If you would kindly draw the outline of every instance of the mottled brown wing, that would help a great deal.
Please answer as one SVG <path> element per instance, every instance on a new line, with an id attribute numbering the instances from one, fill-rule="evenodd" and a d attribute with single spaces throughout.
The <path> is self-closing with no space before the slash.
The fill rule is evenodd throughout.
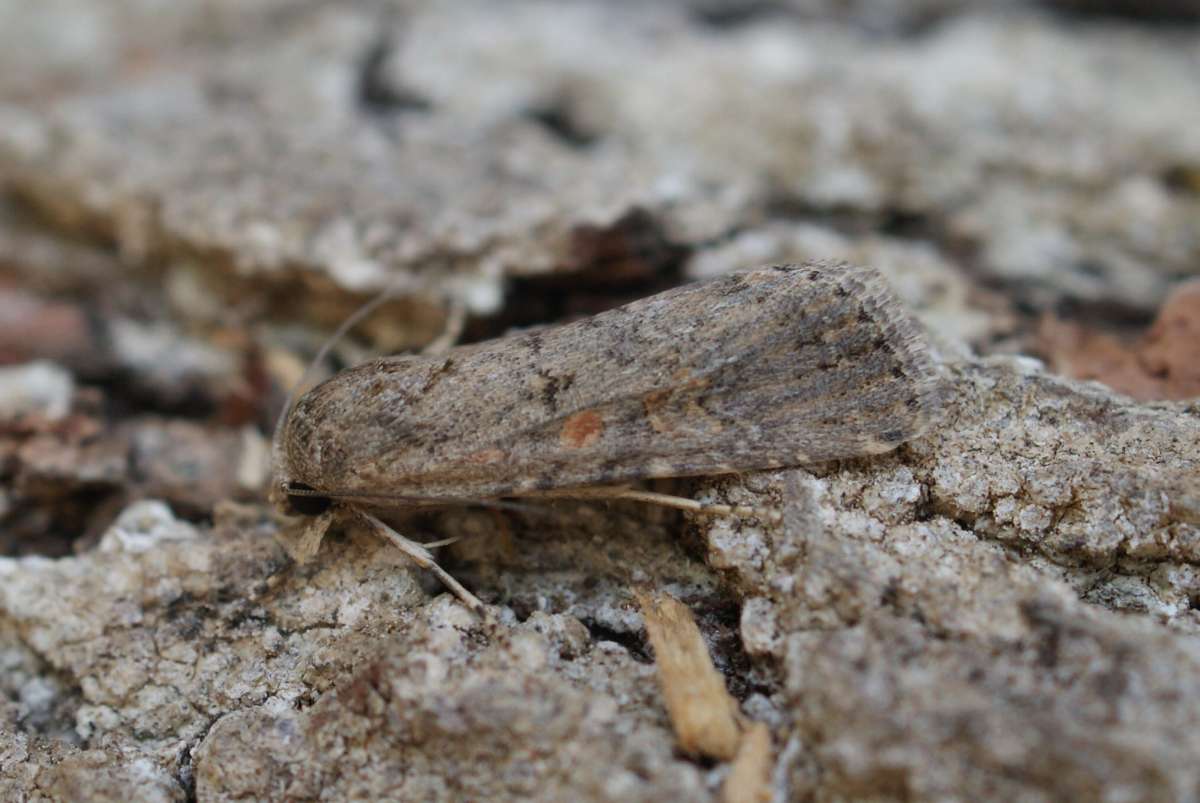
<path id="1" fill-rule="evenodd" d="M 414 498 L 490 498 L 536 491 L 608 484 L 640 478 L 738 472 L 883 453 L 925 429 L 937 404 L 937 376 L 921 333 L 874 270 L 840 265 L 809 264 L 752 270 L 680 288 L 552 330 L 517 335 L 434 358 L 407 357 L 378 360 L 342 373 L 305 395 L 291 413 L 284 431 L 284 478 L 333 494 L 383 494 Z"/>

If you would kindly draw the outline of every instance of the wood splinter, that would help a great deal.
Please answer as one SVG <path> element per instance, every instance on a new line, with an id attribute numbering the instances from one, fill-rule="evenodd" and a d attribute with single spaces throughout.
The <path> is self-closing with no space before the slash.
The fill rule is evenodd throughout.
<path id="1" fill-rule="evenodd" d="M 772 766 L 770 733 L 765 724 L 751 721 L 741 713 L 738 703 L 726 690 L 724 679 L 713 664 L 708 648 L 688 607 L 666 593 L 652 594 L 638 592 L 636 596 L 654 654 L 665 706 L 680 748 L 684 752 L 732 763 L 722 791 L 723 799 L 729 803 L 762 803 L 770 799 L 769 774 Z"/>

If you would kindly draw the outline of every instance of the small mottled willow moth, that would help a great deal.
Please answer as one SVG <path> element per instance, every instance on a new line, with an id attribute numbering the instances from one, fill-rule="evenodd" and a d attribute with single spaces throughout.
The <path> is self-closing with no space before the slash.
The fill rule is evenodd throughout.
<path id="1" fill-rule="evenodd" d="M 880 454 L 922 433 L 937 410 L 939 377 L 922 332 L 874 269 L 813 263 L 756 269 L 684 286 L 557 328 L 525 332 L 431 356 L 389 356 L 343 371 L 308 392 L 287 410 L 275 443 L 274 498 L 284 511 L 318 517 L 312 528 L 316 544 L 334 514 L 358 515 L 446 580 L 426 551 L 388 528 L 369 510 L 428 505 L 468 504 L 514 497 L 629 498 L 718 513 L 740 512 L 631 488 L 628 484 L 645 479 L 736 473 Z M 478 601 L 454 582 L 459 595 L 476 606 Z"/>

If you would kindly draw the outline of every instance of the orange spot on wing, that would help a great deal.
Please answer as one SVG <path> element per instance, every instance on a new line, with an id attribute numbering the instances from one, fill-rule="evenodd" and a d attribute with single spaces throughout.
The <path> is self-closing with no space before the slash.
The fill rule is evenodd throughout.
<path id="1" fill-rule="evenodd" d="M 642 400 L 644 412 L 652 428 L 659 433 L 670 432 L 674 427 L 665 413 L 671 394 L 671 390 L 657 390 L 644 395 Z"/>
<path id="2" fill-rule="evenodd" d="M 603 433 L 605 426 L 601 416 L 593 411 L 584 411 L 571 416 L 564 422 L 560 437 L 561 444 L 570 448 L 583 448 L 589 446 L 597 441 Z"/>

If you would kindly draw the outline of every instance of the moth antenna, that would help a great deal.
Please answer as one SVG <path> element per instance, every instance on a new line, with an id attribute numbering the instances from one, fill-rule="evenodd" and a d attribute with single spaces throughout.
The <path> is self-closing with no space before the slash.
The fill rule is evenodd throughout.
<path id="1" fill-rule="evenodd" d="M 402 274 L 378 295 L 361 306 L 341 323 L 325 341 L 288 393 L 273 430 L 271 450 L 271 475 L 274 480 L 281 462 L 281 436 L 284 425 L 301 390 L 311 378 L 318 365 L 322 364 L 334 346 L 354 327 L 385 303 L 393 298 L 403 289 L 413 289 L 414 283 L 408 275 Z"/>
<path id="2" fill-rule="evenodd" d="M 467 307 L 463 302 L 451 296 L 448 300 L 448 308 L 446 324 L 441 334 L 422 349 L 422 354 L 437 356 L 443 354 L 454 346 L 462 335 L 466 325 L 468 312 Z"/>

